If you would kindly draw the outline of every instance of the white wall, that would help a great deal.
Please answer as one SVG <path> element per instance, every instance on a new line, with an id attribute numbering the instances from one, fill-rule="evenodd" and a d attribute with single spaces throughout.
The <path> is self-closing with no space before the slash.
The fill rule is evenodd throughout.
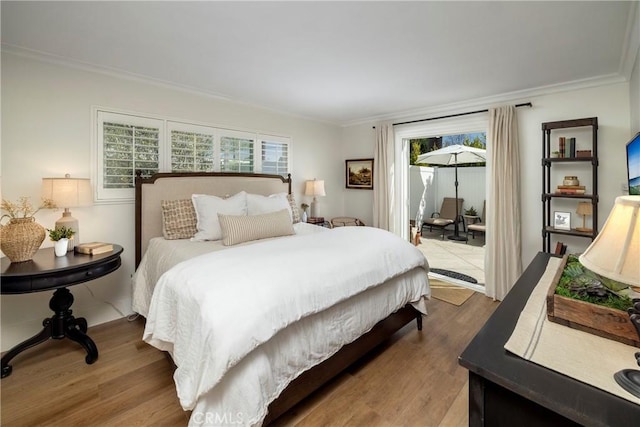
<path id="1" fill-rule="evenodd" d="M 634 135 L 640 131 L 640 48 L 639 49 L 635 61 L 630 81 L 630 105 L 631 127 L 631 134 Z M 639 19 L 640 21 L 640 12 L 638 12 Z M 640 24 L 637 25 L 640 29 Z"/>
<path id="2" fill-rule="evenodd" d="M 298 203 L 310 201 L 302 195 L 305 179 L 324 179 L 327 196 L 320 199 L 322 215 L 329 217 L 343 215 L 344 165 L 340 148 L 341 132 L 339 127 L 170 88 L 40 61 L 2 52 L 2 154 L 2 198 L 16 199 L 20 196 L 30 196 L 35 203 L 40 200 L 41 178 L 55 176 L 91 177 L 91 155 L 92 145 L 91 106 L 99 106 L 157 115 L 238 129 L 290 136 L 293 142 L 292 153 L 294 192 Z M 134 270 L 134 207 L 132 202 L 73 209 L 73 215 L 79 220 L 83 242 L 93 240 L 114 242 L 124 246 L 123 265 L 119 270 L 104 278 L 70 288 L 76 299 L 73 307 L 74 315 L 85 317 L 91 325 L 121 317 L 111 304 L 126 314 L 131 313 L 130 276 Z M 50 315 L 48 304 L 51 291 L 25 295 L 1 295 L 2 351 L 40 331 L 42 319 Z M 50 229 L 62 212 L 45 211 L 37 215 L 38 223 Z M 52 246 L 47 238 L 43 246 Z"/>
<path id="3" fill-rule="evenodd" d="M 533 96 L 521 101 L 531 101 L 534 108 L 518 108 L 521 169 L 522 232 L 523 246 L 522 258 L 524 266 L 528 265 L 538 251 L 542 249 L 541 167 L 542 139 L 541 122 L 591 117 L 596 116 L 599 120 L 598 140 L 599 144 L 599 166 L 598 170 L 600 203 L 599 208 L 600 228 L 606 219 L 616 197 L 622 194 L 622 186 L 626 181 L 625 154 L 625 143 L 629 140 L 630 130 L 629 83 L 618 83 L 591 88 L 560 92 L 546 95 Z M 373 157 L 375 137 L 372 127 L 375 123 L 366 123 L 348 127 L 343 130 L 343 138 L 345 157 L 355 153 L 363 157 Z M 370 192 L 359 199 L 345 198 L 345 214 L 352 212 L 366 212 L 372 217 L 372 196 Z M 568 237 L 563 239 L 571 252 L 581 252 L 591 242 L 586 238 Z M 566 208 L 575 212 L 575 207 Z M 403 121 L 401 116 L 395 121 Z M 567 174 L 572 171 L 567 168 Z"/>

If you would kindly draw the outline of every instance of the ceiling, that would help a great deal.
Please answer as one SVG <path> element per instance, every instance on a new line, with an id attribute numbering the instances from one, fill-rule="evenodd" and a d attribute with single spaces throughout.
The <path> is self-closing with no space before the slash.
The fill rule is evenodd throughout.
<path id="1" fill-rule="evenodd" d="M 537 88 L 608 78 L 626 79 L 625 68 L 634 2 L 209 2 L 1 2 L 2 50 L 45 57 L 155 81 L 282 112 L 343 125 L 371 119 L 398 116 L 412 112 Z"/>

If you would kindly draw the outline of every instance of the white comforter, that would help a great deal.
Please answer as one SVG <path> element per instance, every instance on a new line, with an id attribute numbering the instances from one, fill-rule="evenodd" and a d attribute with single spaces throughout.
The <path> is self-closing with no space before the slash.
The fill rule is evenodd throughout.
<path id="1" fill-rule="evenodd" d="M 411 302 L 429 294 L 426 276 L 427 263 L 423 255 L 410 244 L 385 231 L 367 227 L 345 227 L 317 235 L 278 239 L 203 255 L 177 265 L 161 277 L 156 286 L 149 311 L 144 339 L 156 347 L 171 352 L 177 367 L 174 377 L 180 401 L 184 409 L 193 409 L 200 397 L 214 388 L 223 378 L 226 373 L 253 351 L 289 325 L 322 311 L 415 268 L 424 269 L 423 280 L 413 280 L 416 284 L 406 297 Z"/>

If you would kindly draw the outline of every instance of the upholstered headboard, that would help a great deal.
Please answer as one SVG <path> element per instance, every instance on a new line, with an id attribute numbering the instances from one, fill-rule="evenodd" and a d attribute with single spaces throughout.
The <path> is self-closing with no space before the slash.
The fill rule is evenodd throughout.
<path id="1" fill-rule="evenodd" d="M 249 193 L 265 195 L 284 192 L 291 193 L 291 178 L 289 174 L 286 178 L 280 175 L 234 173 L 197 172 L 193 173 L 158 173 L 146 178 L 137 175 L 135 179 L 135 221 L 136 241 L 135 264 L 137 268 L 151 238 L 163 236 L 162 227 L 162 213 L 161 204 L 162 200 L 190 199 L 193 193 L 213 195 L 223 197 L 234 194 L 243 190 Z"/>

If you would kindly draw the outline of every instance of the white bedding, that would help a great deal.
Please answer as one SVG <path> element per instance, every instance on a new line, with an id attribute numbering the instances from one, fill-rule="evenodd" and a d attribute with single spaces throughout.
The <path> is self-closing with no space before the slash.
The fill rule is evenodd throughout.
<path id="1" fill-rule="evenodd" d="M 221 240 L 211 241 L 168 240 L 161 237 L 157 237 L 150 240 L 148 247 L 133 277 L 133 295 L 132 307 L 133 311 L 147 317 L 153 291 L 160 277 L 171 268 L 181 262 L 206 253 L 226 249 Z M 297 236 L 327 232 L 331 230 L 306 223 L 297 223 L 293 225 Z M 260 242 L 259 240 L 240 244 L 244 246 Z"/>
<path id="2" fill-rule="evenodd" d="M 347 227 L 329 231 L 305 224 L 297 236 L 285 237 L 220 251 L 214 242 L 152 241 L 136 275 L 134 289 L 134 310 L 148 316 L 144 339 L 158 348 L 171 352 L 177 367 L 174 377 L 182 407 L 193 410 L 190 424 L 256 424 L 263 420 L 268 405 L 299 374 L 321 362 L 370 329 L 376 323 L 409 302 L 416 302 L 424 313 L 423 298 L 429 296 L 426 259 L 416 248 L 385 231 L 366 227 Z M 164 245 L 170 245 L 177 258 L 164 255 L 152 262 L 146 261 L 148 257 L 156 257 Z M 185 261 L 180 261 L 203 251 L 210 252 Z M 155 277 L 170 268 L 160 277 L 154 292 Z M 311 232 L 318 236 L 304 235 L 305 226 Z M 151 291 L 153 295 L 150 307 L 146 307 Z M 160 266 L 158 271 L 147 263 Z"/>

